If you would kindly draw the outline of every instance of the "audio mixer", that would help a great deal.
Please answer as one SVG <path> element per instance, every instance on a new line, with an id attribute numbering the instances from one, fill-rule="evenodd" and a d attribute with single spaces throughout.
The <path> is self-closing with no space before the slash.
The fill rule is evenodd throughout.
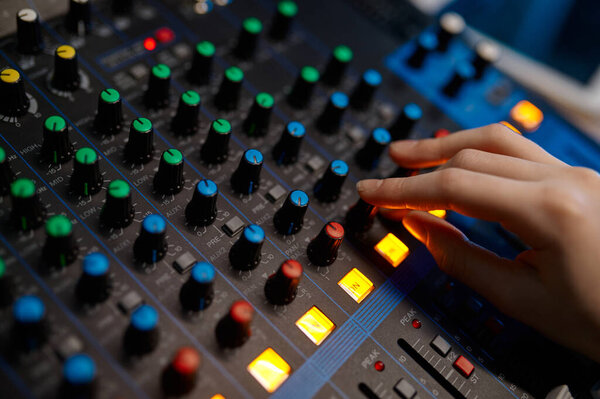
<path id="1" fill-rule="evenodd" d="M 411 20 L 397 36 L 367 10 L 371 2 L 333 0 L 143 1 L 11 1 L 1 18 L 6 34 L 0 43 L 0 397 L 5 398 L 420 398 L 599 398 L 600 372 L 598 365 L 543 338 L 529 328 L 502 315 L 481 297 L 439 271 L 427 250 L 398 224 L 378 217 L 376 208 L 358 200 L 354 183 L 366 177 L 405 176 L 417 172 L 398 168 L 384 154 L 392 140 L 446 135 L 455 130 L 504 121 L 568 163 L 600 170 L 600 146 L 560 118 L 550 107 L 494 68 L 495 48 L 485 43 L 472 44 L 460 35 L 465 21 L 450 12 L 432 21 L 402 1 L 399 13 Z M 509 258 L 524 249 L 522 243 L 499 226 L 437 209 L 434 213 L 458 225 L 471 239 Z"/>

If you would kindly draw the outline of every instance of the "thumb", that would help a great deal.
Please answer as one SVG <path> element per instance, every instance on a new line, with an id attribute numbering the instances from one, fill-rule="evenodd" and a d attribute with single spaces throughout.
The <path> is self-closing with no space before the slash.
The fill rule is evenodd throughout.
<path id="1" fill-rule="evenodd" d="M 403 218 L 403 223 L 407 230 L 427 247 L 441 270 L 472 288 L 491 302 L 502 312 L 515 316 L 522 311 L 522 299 L 529 296 L 527 288 L 531 289 L 533 276 L 531 272 L 514 262 L 500 257 L 470 241 L 461 231 L 446 221 L 425 212 L 412 211 Z"/>

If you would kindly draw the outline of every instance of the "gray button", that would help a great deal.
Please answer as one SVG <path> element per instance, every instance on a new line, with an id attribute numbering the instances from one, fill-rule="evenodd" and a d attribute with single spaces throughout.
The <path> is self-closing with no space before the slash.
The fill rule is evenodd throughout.
<path id="1" fill-rule="evenodd" d="M 308 160 L 306 166 L 309 170 L 309 171 L 313 173 L 319 170 L 324 167 L 325 163 L 325 161 L 321 158 L 317 156 L 314 156 Z"/>
<path id="2" fill-rule="evenodd" d="M 83 344 L 81 340 L 77 337 L 73 335 L 70 335 L 60 342 L 56 348 L 56 352 L 59 357 L 64 360 L 73 355 L 79 353 L 83 351 Z"/>
<path id="3" fill-rule="evenodd" d="M 277 201 L 285 196 L 287 192 L 286 191 L 282 186 L 278 185 L 277 185 L 270 189 L 267 193 L 267 198 L 272 202 L 277 202 Z"/>
<path id="4" fill-rule="evenodd" d="M 414 398 L 416 394 L 416 390 L 407 380 L 402 378 L 397 383 L 394 387 L 394 390 L 401 398 L 406 399 L 410 399 Z"/>
<path id="5" fill-rule="evenodd" d="M 224 224 L 223 229 L 230 237 L 232 237 L 239 233 L 244 227 L 244 223 L 239 217 L 235 216 L 234 217 Z"/>
<path id="6" fill-rule="evenodd" d="M 191 253 L 186 251 L 186 252 L 179 256 L 174 262 L 174 268 L 181 274 L 183 274 L 190 270 L 194 265 L 197 262 L 195 258 Z"/>
<path id="7" fill-rule="evenodd" d="M 128 314 L 143 303 L 143 300 L 139 294 L 135 291 L 131 291 L 121 298 L 122 299 L 118 302 L 118 306 L 124 314 Z"/>
<path id="8" fill-rule="evenodd" d="M 438 334 L 431 343 L 430 345 L 441 355 L 445 357 L 446 356 L 447 356 L 451 349 L 451 345 L 442 337 Z"/>

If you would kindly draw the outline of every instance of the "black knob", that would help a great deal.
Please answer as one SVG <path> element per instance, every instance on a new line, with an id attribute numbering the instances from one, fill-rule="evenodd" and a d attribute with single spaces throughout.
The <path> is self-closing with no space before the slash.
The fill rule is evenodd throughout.
<path id="1" fill-rule="evenodd" d="M 91 399 L 95 397 L 97 386 L 97 376 L 95 363 L 91 357 L 83 352 L 69 357 L 64 362 L 62 371 L 63 377 L 60 389 L 59 397 L 67 399 Z"/>
<path id="2" fill-rule="evenodd" d="M 265 284 L 264 290 L 266 298 L 271 304 L 278 305 L 285 305 L 290 303 L 295 299 L 299 282 L 303 272 L 303 269 L 300 263 L 295 260 L 289 259 L 282 263 L 278 270 L 268 278 Z"/>
<path id="3" fill-rule="evenodd" d="M 286 235 L 295 234 L 302 228 L 304 217 L 308 208 L 309 198 L 305 192 L 300 190 L 295 190 L 290 192 L 282 206 L 275 214 L 273 220 L 275 226 L 279 233 Z"/>
<path id="4" fill-rule="evenodd" d="M 421 108 L 417 104 L 409 103 L 403 107 L 401 112 L 395 121 L 389 129 L 393 141 L 398 140 L 407 139 L 410 135 L 413 127 L 421 118 L 423 113 Z"/>
<path id="5" fill-rule="evenodd" d="M 189 279 L 182 285 L 179 296 L 180 303 L 185 310 L 190 311 L 198 311 L 206 309 L 211 303 L 214 296 L 214 291 L 213 287 L 215 276 L 215 269 L 212 264 L 205 262 L 198 262 L 192 268 Z"/>
<path id="6" fill-rule="evenodd" d="M 286 125 L 281 135 L 279 140 L 272 150 L 272 154 L 273 158 L 278 165 L 287 165 L 295 163 L 297 161 L 299 152 L 306 131 L 304 126 L 301 122 L 293 121 Z"/>
<path id="7" fill-rule="evenodd" d="M 98 156 L 94 150 L 88 147 L 82 147 L 75 154 L 73 166 L 73 172 L 70 181 L 70 188 L 73 193 L 85 196 L 91 195 L 97 193 L 101 189 L 103 182 L 103 178 L 100 170 Z"/>
<path id="8" fill-rule="evenodd" d="M 350 97 L 350 104 L 353 108 L 363 110 L 368 108 L 372 102 L 372 100 L 377 89 L 381 84 L 382 78 L 381 74 L 375 69 L 368 69 L 363 73 L 359 82 L 356 86 Z"/>
<path id="9" fill-rule="evenodd" d="M 310 101 L 312 97 L 316 83 L 320 80 L 320 74 L 317 69 L 311 66 L 304 66 L 300 71 L 290 92 L 287 98 L 288 103 L 295 108 L 302 109 L 306 107 Z"/>
<path id="10" fill-rule="evenodd" d="M 132 204 L 131 191 L 128 183 L 122 180 L 112 180 L 109 185 L 106 194 L 106 201 L 100 212 L 100 225 L 107 228 L 122 228 L 128 226 L 133 221 L 134 213 L 134 208 Z"/>
<path id="11" fill-rule="evenodd" d="M 169 95 L 171 76 L 171 70 L 166 64 L 157 64 L 152 67 L 148 82 L 148 86 L 144 96 L 144 101 L 147 108 L 154 109 L 163 108 L 169 105 Z"/>
<path id="12" fill-rule="evenodd" d="M 27 352 L 38 349 L 46 342 L 48 333 L 48 326 L 46 316 L 45 306 L 42 300 L 38 297 L 34 295 L 25 295 L 18 298 L 13 305 L 12 311 L 14 323 L 12 333 L 11 347 L 20 351 Z"/>
<path id="13" fill-rule="evenodd" d="M 158 170 L 154 177 L 153 184 L 156 191 L 162 194 L 172 194 L 180 192 L 183 188 L 185 181 L 183 175 L 183 170 L 184 162 L 182 153 L 176 149 L 169 149 L 164 151 L 161 157 Z"/>
<path id="14" fill-rule="evenodd" d="M 450 43 L 453 38 L 463 32 L 465 27 L 465 22 L 463 18 L 459 14 L 452 12 L 445 12 L 441 17 L 439 21 L 439 28 L 437 34 L 437 39 L 438 43 L 437 50 L 441 52 L 445 52 L 447 50 Z"/>
<path id="15" fill-rule="evenodd" d="M 251 324 L 254 314 L 254 310 L 251 304 L 242 300 L 238 300 L 232 304 L 228 312 L 218 323 L 215 330 L 217 342 L 222 348 L 235 348 L 244 344 L 251 337 Z"/>
<path id="16" fill-rule="evenodd" d="M 238 270 L 245 271 L 255 269 L 259 264 L 261 257 L 261 251 L 265 236 L 264 230 L 259 225 L 250 224 L 244 228 L 243 232 L 239 239 L 234 243 L 229 252 L 229 259 L 232 266 Z"/>
<path id="17" fill-rule="evenodd" d="M 43 223 L 46 212 L 45 208 L 40 201 L 36 191 L 35 183 L 31 180 L 24 178 L 18 178 L 11 185 L 10 192 L 12 207 L 10 217 L 11 222 L 16 230 L 27 231 L 38 228 Z"/>
<path id="18" fill-rule="evenodd" d="M 268 131 L 271 115 L 274 103 L 274 99 L 270 94 L 263 92 L 256 94 L 254 102 L 243 124 L 243 129 L 248 136 L 253 137 L 258 137 L 266 135 Z"/>
<path id="19" fill-rule="evenodd" d="M 79 35 L 83 35 L 90 32 L 91 28 L 91 6 L 89 0 L 69 0 L 69 9 L 67 15 L 66 14 L 65 26 L 69 32 Z"/>
<path id="20" fill-rule="evenodd" d="M 77 53 L 73 47 L 69 45 L 61 45 L 55 50 L 54 63 L 54 69 L 51 81 L 52 88 L 61 91 L 73 91 L 79 88 L 81 80 L 79 73 Z"/>
<path id="21" fill-rule="evenodd" d="M 375 128 L 371 133 L 365 144 L 355 155 L 355 160 L 360 167 L 365 170 L 372 170 L 376 168 L 379 163 L 380 158 L 383 152 L 391 141 L 391 135 L 385 128 Z"/>
<path id="22" fill-rule="evenodd" d="M 167 395 L 180 396 L 184 395 L 192 391 L 196 384 L 198 379 L 198 371 L 202 363 L 200 354 L 193 347 L 181 347 L 177 352 L 169 364 L 162 373 L 161 381 L 163 390 Z"/>
<path id="23" fill-rule="evenodd" d="M 199 124 L 199 116 L 201 101 L 200 95 L 196 92 L 191 90 L 187 90 L 181 95 L 176 113 L 171 122 L 171 128 L 174 133 L 178 135 L 185 136 L 193 135 L 197 132 Z"/>
<path id="24" fill-rule="evenodd" d="M 314 187 L 314 195 L 319 201 L 326 202 L 333 202 L 337 200 L 340 194 L 342 186 L 348 174 L 349 170 L 348 166 L 343 160 L 335 160 L 331 162 L 321 178 L 317 181 Z"/>
<path id="25" fill-rule="evenodd" d="M 206 85 L 209 81 L 211 76 L 214 56 L 215 52 L 215 47 L 213 43 L 209 41 L 203 41 L 196 44 L 192 64 L 187 76 L 190 82 L 197 85 Z"/>
<path id="26" fill-rule="evenodd" d="M 216 184 L 212 180 L 204 179 L 197 183 L 191 200 L 186 207 L 185 214 L 187 222 L 196 226 L 206 226 L 211 224 L 215 220 L 217 213 L 217 207 L 218 189 Z"/>
<path id="27" fill-rule="evenodd" d="M 65 215 L 55 215 L 48 218 L 45 225 L 46 235 L 46 239 L 42 251 L 42 260 L 44 264 L 50 268 L 57 269 L 63 268 L 71 264 L 75 259 L 78 253 L 78 246 L 73 234 L 73 229 L 71 221 Z"/>
<path id="28" fill-rule="evenodd" d="M 420 34 L 417 38 L 414 43 L 414 50 L 406 61 L 408 66 L 417 69 L 421 68 L 427 56 L 432 52 L 438 47 L 438 42 L 437 38 L 435 34 L 427 31 Z"/>
<path id="29" fill-rule="evenodd" d="M 347 95 L 341 92 L 334 92 L 330 97 L 323 111 L 320 115 L 316 122 L 317 127 L 323 134 L 332 134 L 337 132 L 340 127 L 343 115 L 348 106 L 349 101 Z"/>
<path id="30" fill-rule="evenodd" d="M 154 147 L 153 136 L 154 136 L 152 124 L 150 120 L 146 118 L 136 118 L 131 124 L 128 141 L 125 147 L 125 156 L 129 161 L 138 164 L 148 163 L 152 158 Z"/>
<path id="31" fill-rule="evenodd" d="M 37 54 L 43 49 L 44 44 L 41 32 L 41 28 L 38 14 L 35 10 L 28 8 L 19 10 L 16 15 L 17 23 L 17 52 L 24 54 Z"/>
<path id="32" fill-rule="evenodd" d="M 5 261 L 0 257 L 0 308 L 3 308 L 11 304 L 14 298 L 15 290 L 14 280 L 12 276 L 7 273 Z"/>
<path id="33" fill-rule="evenodd" d="M 464 85 L 466 81 L 473 79 L 475 76 L 475 69 L 470 62 L 465 60 L 461 60 L 456 63 L 456 68 L 453 75 L 443 88 L 442 91 L 445 95 L 452 98 L 457 96 Z"/>
<path id="34" fill-rule="evenodd" d="M 324 84 L 330 86 L 335 86 L 339 85 L 344 76 L 347 68 L 353 57 L 353 52 L 348 46 L 340 45 L 335 47 L 326 66 L 321 79 Z"/>
<path id="35" fill-rule="evenodd" d="M 334 222 L 328 222 L 319 233 L 309 244 L 307 248 L 307 254 L 311 263 L 318 266 L 329 266 L 336 260 L 339 247 L 340 247 L 344 237 L 344 229 L 341 224 Z"/>
<path id="36" fill-rule="evenodd" d="M 239 100 L 242 83 L 244 78 L 244 74 L 242 70 L 234 65 L 225 70 L 224 76 L 218 91 L 215 97 L 215 104 L 218 109 L 227 111 L 232 110 L 237 108 Z"/>
<path id="37" fill-rule="evenodd" d="M 206 141 L 201 148 L 201 158 L 205 163 L 212 164 L 219 164 L 225 162 L 228 157 L 229 142 L 231 135 L 231 124 L 225 119 L 217 119 L 211 123 Z"/>
<path id="38" fill-rule="evenodd" d="M 0 147 L 0 196 L 7 195 L 10 191 L 10 186 L 15 179 L 14 171 L 13 173 L 11 166 L 4 148 Z"/>
<path id="39" fill-rule="evenodd" d="M 140 262 L 151 264 L 158 262 L 165 256 L 167 250 L 166 231 L 166 220 L 161 216 L 157 214 L 150 214 L 144 218 L 138 238 L 135 240 L 133 248 L 135 259 Z"/>
<path id="40" fill-rule="evenodd" d="M 273 18 L 269 33 L 270 38 L 277 41 L 285 39 L 288 35 L 293 21 L 298 11 L 298 6 L 294 1 L 284 0 L 278 3 L 276 12 Z"/>
<path id="41" fill-rule="evenodd" d="M 109 265 L 109 259 L 103 254 L 96 251 L 85 256 L 82 265 L 82 273 L 76 285 L 75 290 L 76 297 L 82 302 L 88 304 L 96 304 L 105 301 L 110 295 L 112 287 Z"/>
<path id="42" fill-rule="evenodd" d="M 130 318 L 130 323 L 125 332 L 124 339 L 124 348 L 127 354 L 140 356 L 152 352 L 159 343 L 160 333 L 158 326 L 159 316 L 157 311 L 151 305 L 143 304 L 133 311 Z"/>
<path id="43" fill-rule="evenodd" d="M 131 13 L 132 9 L 133 9 L 134 1 L 132 0 L 112 0 L 111 7 L 113 13 L 116 14 L 123 15 Z"/>
<path id="44" fill-rule="evenodd" d="M 59 116 L 56 115 L 48 117 L 44 122 L 43 129 L 43 140 L 40 153 L 43 161 L 55 164 L 61 164 L 70 160 L 74 151 L 69 135 L 68 126 L 65 120 Z"/>
<path id="45" fill-rule="evenodd" d="M 255 149 L 248 149 L 243 154 L 237 168 L 233 173 L 231 177 L 231 185 L 235 192 L 246 195 L 254 192 L 258 190 L 260 185 L 260 175 L 263 163 L 263 156 L 261 152 Z"/>
<path id="46" fill-rule="evenodd" d="M 94 127 L 97 132 L 102 135 L 112 135 L 120 133 L 123 126 L 123 120 L 122 103 L 120 95 L 118 91 L 112 88 L 108 88 L 103 90 L 99 95 L 97 113 L 94 120 Z"/>
<path id="47" fill-rule="evenodd" d="M 478 80 L 482 78 L 487 67 L 491 64 L 495 63 L 498 59 L 500 55 L 500 49 L 495 45 L 488 41 L 480 41 L 476 46 L 475 51 L 475 55 L 473 59 L 472 64 L 475 70 L 474 79 Z"/>
<path id="48" fill-rule="evenodd" d="M 239 34 L 237 44 L 234 50 L 234 55 L 238 58 L 244 60 L 252 58 L 255 54 L 258 43 L 259 36 L 262 31 L 262 24 L 260 20 L 254 17 L 249 17 L 243 21 L 241 30 Z"/>
<path id="49" fill-rule="evenodd" d="M 377 208 L 361 199 L 360 199 L 347 211 L 345 219 L 345 225 L 348 230 L 357 233 L 362 233 L 368 231 L 372 225 L 377 212 Z"/>
<path id="50" fill-rule="evenodd" d="M 4 68 L 0 73 L 0 111 L 3 115 L 12 117 L 25 115 L 29 109 L 30 101 L 25 91 L 24 83 L 19 72 L 12 68 Z"/>

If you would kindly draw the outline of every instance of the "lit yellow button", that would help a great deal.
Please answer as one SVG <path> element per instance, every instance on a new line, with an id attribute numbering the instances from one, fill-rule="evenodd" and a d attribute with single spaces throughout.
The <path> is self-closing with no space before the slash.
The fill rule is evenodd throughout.
<path id="1" fill-rule="evenodd" d="M 76 51 L 72 46 L 68 45 L 61 45 L 56 49 L 56 53 L 60 58 L 67 59 L 71 59 L 75 57 L 76 53 Z"/>
<path id="2" fill-rule="evenodd" d="M 18 71 L 14 69 L 10 68 L 5 68 L 0 74 L 1 80 L 6 83 L 14 83 L 18 81 L 20 77 L 20 75 Z"/>
<path id="3" fill-rule="evenodd" d="M 290 367 L 285 360 L 278 355 L 270 346 L 248 365 L 247 369 L 252 376 L 270 393 L 275 391 L 288 377 L 291 371 Z"/>
<path id="4" fill-rule="evenodd" d="M 209 399 L 224 399 L 226 398 L 222 395 L 220 394 L 216 394 L 214 395 Z"/>
<path id="5" fill-rule="evenodd" d="M 543 113 L 540 109 L 530 102 L 525 100 L 522 100 L 513 107 L 510 112 L 510 117 L 527 131 L 533 131 L 537 129 L 543 120 Z"/>
<path id="6" fill-rule="evenodd" d="M 513 131 L 519 134 L 522 134 L 517 128 L 508 122 L 506 121 L 502 121 L 499 123 L 507 127 Z"/>
<path id="7" fill-rule="evenodd" d="M 319 346 L 335 328 L 335 324 L 315 306 L 312 306 L 301 318 L 296 321 L 296 326 L 314 343 Z"/>
<path id="8" fill-rule="evenodd" d="M 360 303 L 373 291 L 374 287 L 373 283 L 356 268 L 352 268 L 338 283 L 338 285 L 353 299 L 358 303 Z"/>
<path id="9" fill-rule="evenodd" d="M 446 210 L 430 210 L 429 213 L 435 216 L 444 219 L 447 213 Z"/>
<path id="10" fill-rule="evenodd" d="M 388 233 L 380 242 L 375 245 L 375 250 L 394 267 L 397 267 L 408 255 L 410 251 L 406 245 L 392 233 Z"/>

